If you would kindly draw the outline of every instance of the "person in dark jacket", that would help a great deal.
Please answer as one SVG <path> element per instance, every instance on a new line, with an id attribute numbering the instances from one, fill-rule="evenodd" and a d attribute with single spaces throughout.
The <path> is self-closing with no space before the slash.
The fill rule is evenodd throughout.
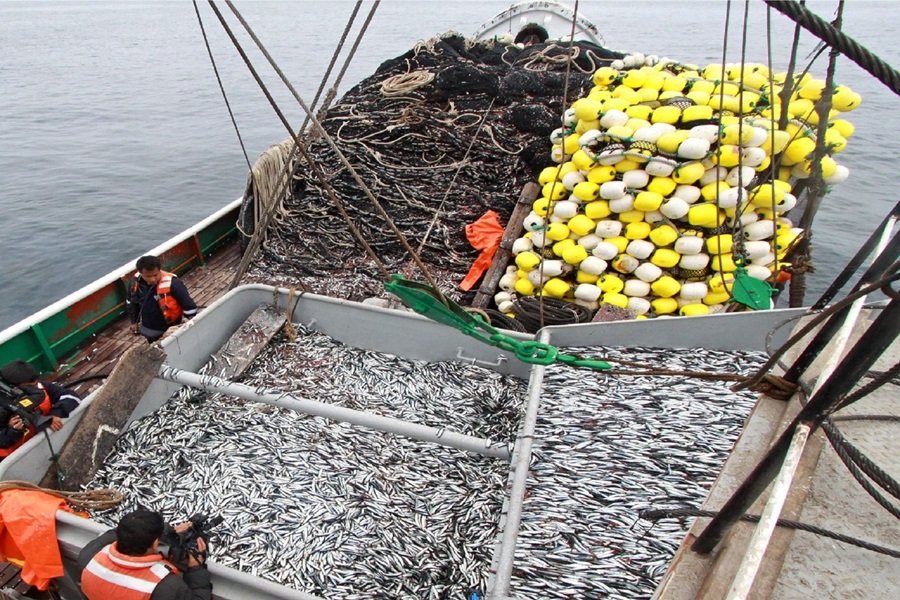
<path id="1" fill-rule="evenodd" d="M 78 557 L 76 578 L 80 581 L 82 593 L 89 600 L 210 600 L 212 593 L 211 579 L 205 564 L 206 545 L 202 537 L 198 541 L 199 555 L 189 557 L 186 570 L 180 574 L 174 565 L 168 562 L 159 551 L 159 543 L 165 526 L 163 518 L 158 512 L 138 510 L 124 516 L 114 530 L 110 530 L 85 545 Z M 176 531 L 183 531 L 192 525 L 188 522 L 175 527 Z"/>
<path id="2" fill-rule="evenodd" d="M 157 256 L 143 256 L 137 261 L 134 279 L 129 288 L 126 300 L 126 310 L 131 323 L 131 333 L 143 335 L 151 343 L 161 338 L 169 327 L 180 324 L 184 318 L 191 319 L 197 312 L 197 307 L 184 284 L 176 275 L 161 270 L 161 262 Z"/>
<path id="3" fill-rule="evenodd" d="M 9 386 L 4 392 L 0 406 L 0 460 L 20 446 L 36 432 L 32 423 L 26 421 L 23 415 L 43 416 L 51 418 L 48 426 L 54 431 L 61 429 L 65 418 L 79 405 L 81 399 L 74 391 L 51 382 L 42 382 L 38 380 L 38 371 L 27 362 L 18 359 L 0 367 L 0 379 Z"/>

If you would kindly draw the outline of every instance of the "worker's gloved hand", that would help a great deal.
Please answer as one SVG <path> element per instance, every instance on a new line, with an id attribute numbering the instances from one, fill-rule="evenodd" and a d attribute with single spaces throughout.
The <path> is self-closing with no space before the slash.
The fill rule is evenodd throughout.
<path id="1" fill-rule="evenodd" d="M 207 551 L 206 553 L 207 547 L 206 543 L 201 537 L 197 541 L 197 553 L 190 553 L 188 560 L 188 565 L 189 569 L 199 568 L 204 565 L 206 559 Z"/>
<path id="2" fill-rule="evenodd" d="M 132 323 L 129 328 L 131 333 L 134 334 L 138 334 L 139 332 L 139 327 L 140 327 L 139 323 Z"/>
<path id="3" fill-rule="evenodd" d="M 8 424 L 11 428 L 18 430 L 25 430 L 25 424 L 23 420 L 18 415 L 14 415 L 9 419 Z"/>

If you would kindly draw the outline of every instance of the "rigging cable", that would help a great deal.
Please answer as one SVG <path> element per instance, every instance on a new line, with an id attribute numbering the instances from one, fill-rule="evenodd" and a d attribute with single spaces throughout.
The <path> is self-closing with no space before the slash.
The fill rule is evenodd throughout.
<path id="1" fill-rule="evenodd" d="M 197 0 L 193 0 L 193 4 L 198 20 L 204 41 L 216 78 L 231 120 L 239 141 L 245 160 L 252 175 L 252 166 L 249 160 L 248 154 L 228 99 L 213 55 L 211 49 L 198 7 Z"/>
<path id="2" fill-rule="evenodd" d="M 243 256 L 241 262 L 242 268 L 239 268 L 230 288 L 235 287 L 245 273 L 250 261 L 261 243 L 270 220 L 280 202 L 275 202 L 274 198 L 283 198 L 287 187 L 292 180 L 293 163 L 299 151 L 295 141 L 282 166 L 276 189 L 272 196 L 273 201 L 261 218 L 256 220 L 253 236 L 260 238 L 255 243 L 252 239 L 244 253 L 253 249 L 246 261 L 245 267 Z M 315 107 L 321 93 L 358 13 L 363 0 L 358 0 L 350 16 L 330 61 L 313 102 L 313 107 Z M 335 82 L 335 87 L 339 84 L 370 21 L 378 4 L 377 0 L 361 30 L 353 47 L 344 62 L 341 72 Z M 322 106 L 322 112 L 327 109 L 330 101 L 327 97 Z M 298 134 L 302 134 L 308 125 L 308 118 L 303 124 Z"/>
<path id="3" fill-rule="evenodd" d="M 240 54 L 255 80 L 263 92 L 282 123 L 294 139 L 297 148 L 304 160 L 306 160 L 316 177 L 327 191 L 330 199 L 338 209 L 351 231 L 382 272 L 385 278 L 389 277 L 386 267 L 370 247 L 352 221 L 343 204 L 334 192 L 333 188 L 328 184 L 328 179 L 304 148 L 299 136 L 290 125 L 265 84 L 255 69 L 216 5 L 210 0 L 209 3 L 226 32 Z M 256 238 L 256 248 L 248 248 L 243 257 L 235 278 L 232 282 L 231 287 L 235 287 L 239 281 L 241 275 L 246 269 L 253 254 L 260 243 L 259 238 Z"/>
<path id="4" fill-rule="evenodd" d="M 778 518 L 777 526 L 803 531 L 830 538 L 835 540 L 896 558 L 900 558 L 900 551 L 846 535 L 834 532 L 800 522 Z M 664 518 L 700 517 L 712 518 L 718 515 L 719 511 L 702 510 L 691 507 L 648 509 L 639 512 L 639 518 L 654 521 Z M 759 522 L 760 515 L 746 514 L 741 516 L 740 520 L 750 522 Z"/>
<path id="5" fill-rule="evenodd" d="M 896 94 L 900 95 L 900 74 L 887 63 L 874 54 L 850 37 L 825 21 L 801 4 L 774 0 L 763 0 L 769 5 L 787 16 L 822 40 L 868 72 L 888 87 Z"/>
<path id="6" fill-rule="evenodd" d="M 417 251 L 421 253 L 433 228 L 436 224 L 439 218 L 444 205 L 450 193 L 454 187 L 456 181 L 463 167 L 467 165 L 467 160 L 476 141 L 478 136 L 485 124 L 497 97 L 493 97 L 491 101 L 475 131 L 463 157 L 459 162 L 458 166 L 453 176 L 435 213 L 434 217 L 420 243 Z"/>
<path id="7" fill-rule="evenodd" d="M 574 53 L 574 37 L 579 5 L 578 0 L 576 0 L 573 11 L 565 75 L 564 81 L 561 125 L 564 133 L 566 128 L 566 116 L 568 101 L 568 93 L 571 69 Z M 549 194 L 542 239 L 542 254 L 547 245 L 548 239 L 546 235 L 549 228 L 550 217 L 553 211 L 555 186 L 562 184 L 558 177 L 553 180 Z M 541 260 L 539 267 L 539 279 L 541 287 L 541 292 L 539 296 L 539 319 L 540 327 L 543 328 L 545 323 L 543 286 L 545 282 L 543 273 L 545 260 Z M 565 139 L 561 143 L 561 153 L 560 165 L 566 162 Z"/>
<path id="8" fill-rule="evenodd" d="M 896 262 L 888 269 L 885 276 L 847 296 L 840 301 L 824 309 L 811 318 L 809 322 L 789 339 L 780 347 L 775 352 L 759 370 L 745 382 L 740 383 L 733 388 L 734 391 L 751 388 L 762 381 L 784 353 L 810 333 L 821 323 L 835 313 L 848 306 L 858 298 L 869 294 L 877 290 L 887 289 L 890 284 L 900 279 L 900 262 Z"/>
<path id="9" fill-rule="evenodd" d="M 225 0 L 227 4 L 275 71 L 319 131 L 322 137 L 328 144 L 370 201 L 417 265 L 440 299 L 446 304 L 447 301 L 428 269 L 414 249 L 410 246 L 406 237 L 397 226 L 356 170 L 343 154 L 332 137 L 328 134 L 319 120 L 313 113 L 275 62 L 255 33 L 230 0 Z M 211 4 L 234 44 L 239 44 L 222 16 L 211 0 Z M 287 126 L 287 122 L 282 116 L 283 123 Z"/>

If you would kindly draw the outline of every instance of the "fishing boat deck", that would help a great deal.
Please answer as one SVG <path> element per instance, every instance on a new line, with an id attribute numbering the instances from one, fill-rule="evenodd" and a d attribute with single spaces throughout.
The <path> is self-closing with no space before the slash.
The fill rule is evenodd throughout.
<path id="1" fill-rule="evenodd" d="M 858 598 L 895 598 L 900 585 L 900 571 L 894 567 L 895 558 L 807 532 L 778 527 L 763 558 L 750 597 L 798 600 L 814 597 L 831 599 Z M 810 436 L 781 516 L 889 548 L 900 548 L 900 531 L 895 518 L 866 493 L 849 472 L 819 429 Z M 716 551 L 709 555 L 696 554 L 687 549 L 709 520 L 698 519 L 672 563 L 672 569 L 654 597 L 658 600 L 712 599 L 725 597 L 754 528 L 754 524 L 738 523 Z M 888 384 L 836 414 L 838 418 L 851 417 L 859 420 L 844 420 L 834 423 L 848 440 L 894 479 L 900 474 L 900 439 L 894 433 L 897 423 L 886 420 L 900 418 L 895 386 Z M 794 404 L 763 397 L 748 420 L 743 434 L 707 500 L 706 507 L 714 510 L 721 506 L 756 463 L 772 438 L 798 410 Z M 895 342 L 873 367 L 875 372 L 887 370 L 900 359 L 900 342 Z M 767 499 L 764 494 L 748 512 L 759 515 Z M 868 420 L 863 417 L 881 414 L 881 420 Z"/>
<path id="2" fill-rule="evenodd" d="M 85 345 L 60 366 L 58 377 L 48 377 L 56 380 L 63 385 L 97 375 L 108 375 L 124 352 L 134 346 L 145 343 L 144 338 L 130 333 L 128 320 L 123 316 L 94 337 L 92 341 Z M 241 258 L 240 244 L 235 241 L 226 245 L 208 257 L 206 265 L 194 269 L 186 274 L 182 278 L 196 303 L 202 309 L 227 290 Z M 95 387 L 102 383 L 101 379 L 91 378 L 71 387 L 84 396 Z"/>

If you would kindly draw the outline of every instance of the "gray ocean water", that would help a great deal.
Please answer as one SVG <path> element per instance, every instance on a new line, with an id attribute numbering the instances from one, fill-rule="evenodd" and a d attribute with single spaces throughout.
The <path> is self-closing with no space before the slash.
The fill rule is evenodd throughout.
<path id="1" fill-rule="evenodd" d="M 247 169 L 210 66 L 192 4 L 188 2 L 0 2 L 0 330 L 133 259 L 242 194 Z M 855 65 L 841 59 L 837 79 L 863 95 L 863 106 L 849 115 L 857 130 L 847 150 L 836 158 L 851 168 L 851 177 L 828 196 L 814 228 L 816 273 L 810 283 L 811 294 L 823 288 L 896 201 L 896 162 L 899 152 L 896 96 Z M 610 48 L 653 53 L 700 64 L 721 62 L 727 3 L 720 1 L 581 1 L 579 11 L 596 23 Z M 311 100 L 353 5 L 351 1 L 238 2 L 237 5 L 306 100 Z M 468 35 L 511 2 L 486 0 L 383 1 L 348 72 L 341 91 L 371 73 L 382 61 L 405 52 L 418 41 L 452 29 Z M 227 91 L 251 158 L 287 136 L 206 5 L 201 9 Z M 900 22 L 900 2 L 853 0 L 845 8 L 844 30 L 891 64 L 898 64 L 897 29 Z M 766 7 L 762 1 L 750 1 L 747 56 L 752 63 L 766 61 Z M 773 64 L 786 67 L 793 25 L 784 16 L 772 13 Z M 732 2 L 727 61 L 739 61 L 744 2 Z M 272 74 L 265 75 L 291 122 L 300 125 L 301 111 Z M 838 2 L 815 0 L 807 4 L 829 20 Z M 804 34 L 801 63 L 816 46 L 815 40 Z M 824 78 L 825 56 L 813 66 L 812 73 Z"/>

